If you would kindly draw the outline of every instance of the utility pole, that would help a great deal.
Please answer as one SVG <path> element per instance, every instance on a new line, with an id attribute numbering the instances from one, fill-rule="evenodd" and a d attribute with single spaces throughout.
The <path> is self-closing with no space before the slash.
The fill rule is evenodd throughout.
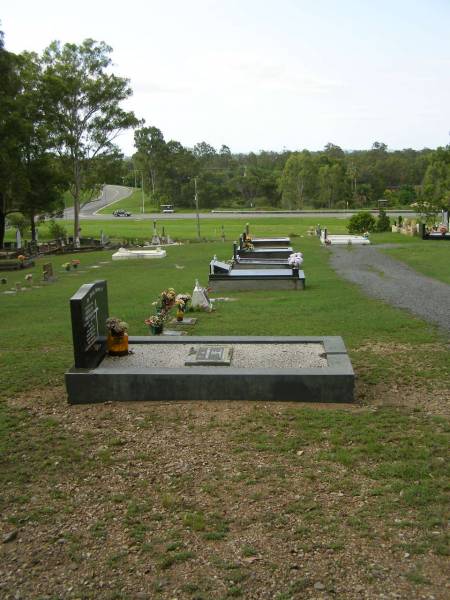
<path id="1" fill-rule="evenodd" d="M 195 195 L 194 197 L 195 201 L 196 212 L 197 226 L 197 236 L 199 240 L 201 239 L 200 226 L 199 208 L 198 204 L 197 183 L 197 177 L 194 177 Z"/>
<path id="2" fill-rule="evenodd" d="M 142 212 L 144 215 L 144 184 L 143 175 L 143 171 L 141 171 L 141 182 L 142 200 Z"/>

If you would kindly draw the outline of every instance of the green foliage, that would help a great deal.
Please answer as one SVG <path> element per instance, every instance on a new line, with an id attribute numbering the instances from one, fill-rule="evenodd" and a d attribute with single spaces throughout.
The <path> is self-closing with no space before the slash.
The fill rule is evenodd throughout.
<path id="1" fill-rule="evenodd" d="M 355 214 L 350 218 L 349 223 L 347 227 L 349 233 L 354 234 L 361 234 L 365 232 L 372 232 L 376 230 L 376 221 L 374 217 L 370 212 L 363 211 Z"/>
<path id="2" fill-rule="evenodd" d="M 391 230 L 391 226 L 389 217 L 387 215 L 385 210 L 380 208 L 378 218 L 376 224 L 376 231 L 381 232 L 386 232 Z"/>
<path id="3" fill-rule="evenodd" d="M 18 230 L 23 237 L 29 225 L 28 221 L 22 213 L 16 212 L 17 213 L 12 213 L 8 215 L 8 222 L 11 227 Z"/>
<path id="4" fill-rule="evenodd" d="M 78 237 L 80 200 L 82 190 L 93 185 L 91 176 L 93 168 L 101 168 L 103 160 L 118 152 L 112 141 L 121 131 L 137 126 L 138 121 L 132 112 L 127 112 L 121 108 L 120 103 L 131 96 L 132 92 L 127 79 L 109 73 L 112 62 L 110 56 L 112 49 L 103 42 L 87 39 L 81 45 L 71 44 L 60 45 L 56 40 L 44 51 L 42 59 L 43 66 L 42 91 L 45 102 L 46 113 L 52 124 L 51 132 L 52 146 L 58 151 L 74 200 L 74 237 Z"/>
<path id="5" fill-rule="evenodd" d="M 63 224 L 52 219 L 49 222 L 48 228 L 51 239 L 61 239 L 66 237 L 67 236 L 67 232 L 65 227 Z"/>

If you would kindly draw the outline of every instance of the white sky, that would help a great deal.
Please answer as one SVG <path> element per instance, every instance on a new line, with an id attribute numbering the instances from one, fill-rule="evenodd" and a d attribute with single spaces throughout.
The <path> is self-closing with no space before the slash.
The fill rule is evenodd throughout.
<path id="1" fill-rule="evenodd" d="M 234 152 L 309 148 L 316 151 L 330 141 L 346 149 L 369 148 L 374 141 L 382 141 L 392 149 L 434 147 L 449 143 L 450 118 L 450 0 L 257 0 L 134 0 L 124 1 L 86 0 L 26 0 L 4 3 L 0 12 L 1 28 L 5 34 L 6 48 L 14 52 L 29 50 L 40 52 L 54 39 L 78 43 L 88 37 L 106 42 L 112 46 L 115 72 L 130 79 L 134 94 L 127 104 L 141 118 L 162 130 L 166 140 L 175 139 L 189 147 L 203 140 L 218 148 L 225 143 Z M 127 155 L 133 152 L 132 133 L 121 136 L 119 144 Z"/>

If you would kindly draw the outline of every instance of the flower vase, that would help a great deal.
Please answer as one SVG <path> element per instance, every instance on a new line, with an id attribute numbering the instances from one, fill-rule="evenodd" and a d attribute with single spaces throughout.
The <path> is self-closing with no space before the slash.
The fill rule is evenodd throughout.
<path id="1" fill-rule="evenodd" d="M 293 267 L 292 270 L 293 277 L 297 277 L 298 279 L 299 273 L 299 268 L 297 267 Z"/>
<path id="2" fill-rule="evenodd" d="M 108 354 L 112 356 L 123 356 L 128 355 L 128 335 L 127 333 L 117 336 L 115 336 L 108 332 L 107 341 L 107 346 Z"/>
<path id="3" fill-rule="evenodd" d="M 182 322 L 184 317 L 184 311 L 179 308 L 176 313 L 176 319 L 178 322 Z"/>
<path id="4" fill-rule="evenodd" d="M 161 335 L 163 332 L 163 324 L 159 325 L 150 325 L 150 330 L 153 336 L 154 335 Z"/>

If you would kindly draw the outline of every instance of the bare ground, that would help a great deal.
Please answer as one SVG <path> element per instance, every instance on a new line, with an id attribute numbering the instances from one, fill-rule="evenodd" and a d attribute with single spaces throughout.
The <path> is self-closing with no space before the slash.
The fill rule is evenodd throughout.
<path id="1" fill-rule="evenodd" d="M 49 598 L 209 599 L 237 597 L 285 600 L 289 598 L 394 598 L 447 599 L 450 595 L 447 558 L 429 550 L 415 553 L 415 542 L 424 533 L 414 530 L 415 510 L 386 511 L 386 518 L 378 518 L 373 482 L 367 475 L 335 463 L 331 468 L 320 461 L 320 453 L 329 442 L 321 440 L 294 452 L 255 451 L 254 436 L 282 423 L 282 432 L 288 437 L 292 411 L 302 405 L 287 403 L 129 403 L 68 407 L 63 387 L 18 396 L 8 403 L 14 409 L 25 409 L 34 423 L 51 427 L 48 437 L 42 439 L 42 473 L 26 473 L 21 479 L 8 481 L 3 494 L 7 507 L 1 518 L 0 597 L 7 599 Z M 338 407 L 356 414 L 376 409 L 377 403 L 416 405 L 438 415 L 441 410 L 434 390 L 396 389 L 358 384 L 358 404 Z M 34 461 L 25 443 L 22 461 Z M 336 406 L 314 405 L 318 411 L 336 410 Z M 54 438 L 57 453 L 50 450 Z"/>

